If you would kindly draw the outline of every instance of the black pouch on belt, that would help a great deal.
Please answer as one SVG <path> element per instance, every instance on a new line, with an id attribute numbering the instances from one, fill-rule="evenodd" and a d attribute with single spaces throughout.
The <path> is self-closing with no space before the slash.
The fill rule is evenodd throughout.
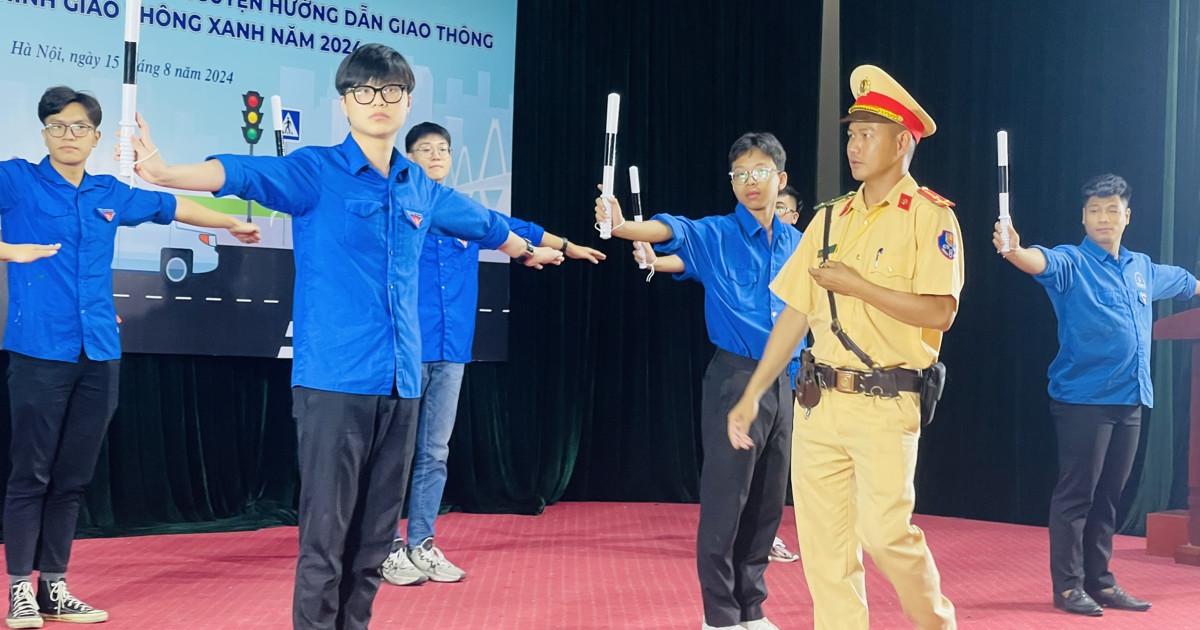
<path id="1" fill-rule="evenodd" d="M 946 367 L 944 363 L 936 362 L 926 369 L 924 378 L 921 385 L 920 398 L 921 427 L 928 426 L 933 420 L 937 404 L 941 397 L 944 389 L 946 373 Z"/>
<path id="2" fill-rule="evenodd" d="M 800 369 L 796 376 L 796 380 L 794 384 L 794 390 L 797 403 L 806 410 L 811 410 L 820 402 L 821 394 L 821 389 L 817 373 L 815 360 L 810 349 L 806 348 L 801 353 L 801 360 Z"/>

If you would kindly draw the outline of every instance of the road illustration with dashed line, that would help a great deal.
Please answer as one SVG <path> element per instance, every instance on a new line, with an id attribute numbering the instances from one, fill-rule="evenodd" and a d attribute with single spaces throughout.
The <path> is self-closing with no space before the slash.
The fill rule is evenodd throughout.
<path id="1" fill-rule="evenodd" d="M 284 249 L 217 245 L 220 264 L 206 273 L 190 274 L 180 282 L 171 281 L 164 272 L 113 270 L 113 292 L 116 309 L 121 321 L 122 346 L 125 352 L 282 357 L 285 346 L 289 357 L 291 348 L 292 280 L 294 276 L 293 251 Z"/>

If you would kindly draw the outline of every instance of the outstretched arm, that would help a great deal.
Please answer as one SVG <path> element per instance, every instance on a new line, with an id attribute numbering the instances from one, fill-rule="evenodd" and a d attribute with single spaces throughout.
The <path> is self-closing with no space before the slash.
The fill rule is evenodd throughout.
<path id="1" fill-rule="evenodd" d="M 242 221 L 233 216 L 213 211 L 186 197 L 176 196 L 176 203 L 175 220 L 187 224 L 200 227 L 223 228 L 240 241 L 248 244 L 257 243 L 261 240 L 259 226 Z"/>
<path id="2" fill-rule="evenodd" d="M 550 247 L 563 253 L 567 258 L 579 260 L 587 260 L 593 264 L 597 264 L 601 261 L 606 259 L 606 255 L 598 250 L 572 242 L 565 238 L 546 231 L 539 245 L 545 247 Z"/>
<path id="3" fill-rule="evenodd" d="M 216 192 L 225 185 L 225 170 L 218 160 L 208 160 L 202 163 L 186 165 L 171 165 L 166 162 L 151 138 L 148 125 L 138 113 L 139 135 L 132 138 L 131 142 L 135 152 L 135 171 L 139 177 L 152 184 L 174 189 L 210 192 Z M 116 149 L 116 158 L 120 159 L 120 144 Z"/>
<path id="4" fill-rule="evenodd" d="M 635 242 L 633 249 L 633 257 L 639 265 L 645 264 L 656 272 L 671 273 L 685 273 L 686 265 L 681 257 L 677 255 L 658 256 L 649 243 Z M 641 249 L 637 246 L 641 244 Z"/>
<path id="5" fill-rule="evenodd" d="M 496 249 L 512 258 L 516 259 L 527 267 L 542 269 L 545 264 L 559 265 L 562 261 L 562 254 L 557 250 L 547 247 L 532 247 L 529 241 L 515 233 L 510 231 L 505 242 Z"/>
<path id="6" fill-rule="evenodd" d="M 606 210 L 605 202 L 606 200 L 611 208 L 613 230 L 612 235 L 623 239 L 651 243 L 658 243 L 670 240 L 675 236 L 670 227 L 660 221 L 652 220 L 644 222 L 629 222 L 624 220 L 619 203 L 615 198 L 609 198 L 597 197 L 595 203 L 595 216 L 597 223 L 603 222 Z"/>
<path id="7" fill-rule="evenodd" d="M 10 262 L 23 263 L 30 262 L 55 255 L 61 247 L 61 244 L 46 245 L 28 244 L 12 244 L 0 242 L 0 262 Z"/>
<path id="8" fill-rule="evenodd" d="M 1028 274 L 1035 275 L 1043 273 L 1047 266 L 1047 260 L 1045 255 L 1041 250 L 1034 248 L 1020 248 L 1020 238 L 1010 222 L 1009 228 L 1010 248 L 1009 253 L 1003 255 L 1004 259 L 1011 263 L 1020 270 Z M 994 230 L 993 243 L 998 253 L 1001 251 L 1002 244 L 1000 230 L 1000 223 L 996 222 Z"/>

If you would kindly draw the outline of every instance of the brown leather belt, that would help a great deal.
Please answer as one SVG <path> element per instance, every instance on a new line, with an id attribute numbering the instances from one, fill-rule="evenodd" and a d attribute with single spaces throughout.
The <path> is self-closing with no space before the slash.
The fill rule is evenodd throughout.
<path id="1" fill-rule="evenodd" d="M 863 394 L 869 396 L 896 397 L 900 392 L 920 392 L 924 376 L 920 371 L 903 368 L 891 368 L 874 371 L 865 371 L 846 369 L 820 364 L 815 364 L 819 384 L 825 389 L 854 394 Z"/>

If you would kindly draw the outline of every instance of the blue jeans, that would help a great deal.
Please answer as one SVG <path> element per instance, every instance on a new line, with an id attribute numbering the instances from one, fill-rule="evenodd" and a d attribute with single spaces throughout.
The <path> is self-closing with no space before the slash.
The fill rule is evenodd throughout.
<path id="1" fill-rule="evenodd" d="M 412 474 L 412 485 L 408 505 L 407 545 L 415 546 L 434 535 L 434 524 L 439 512 L 447 477 L 447 464 L 450 440 L 455 422 L 465 364 L 443 361 L 422 363 L 422 393 Z M 398 528 L 396 536 L 401 537 L 402 530 Z"/>

